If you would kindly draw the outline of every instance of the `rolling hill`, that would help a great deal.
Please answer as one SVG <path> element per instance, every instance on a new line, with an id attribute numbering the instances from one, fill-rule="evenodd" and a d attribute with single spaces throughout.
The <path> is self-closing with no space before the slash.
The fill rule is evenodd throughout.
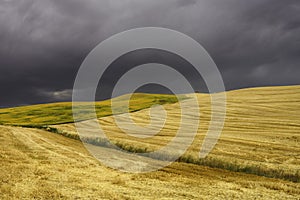
<path id="1" fill-rule="evenodd" d="M 87 153 L 79 139 L 72 118 L 70 103 L 49 104 L 5 109 L 0 109 L 1 135 L 1 193 L 5 199 L 12 195 L 16 198 L 71 198 L 75 197 L 82 198 L 123 199 L 154 199 L 164 197 L 168 199 L 226 198 L 255 199 L 298 199 L 300 195 L 300 86 L 287 86 L 283 87 L 270 87 L 245 89 L 227 92 L 227 112 L 224 129 L 218 143 L 206 159 L 199 159 L 199 152 L 208 128 L 211 115 L 210 96 L 206 94 L 197 94 L 201 113 L 199 130 L 193 143 L 185 154 L 176 162 L 164 169 L 146 174 L 129 174 L 118 172 L 103 166 Z M 127 135 L 117 126 L 109 108 L 110 101 L 96 103 L 98 107 L 97 112 L 100 124 L 111 141 L 127 151 L 134 152 L 150 152 L 165 146 L 175 135 L 179 126 L 181 112 L 176 97 L 168 95 L 153 95 L 137 94 L 130 103 L 132 112 L 130 116 L 139 125 L 146 126 L 150 121 L 149 108 L 153 105 L 158 103 L 164 106 L 167 113 L 167 118 L 164 128 L 152 138 L 138 138 Z M 187 94 L 180 100 L 187 112 L 192 116 L 194 111 Z M 101 144 L 94 143 L 101 153 L 108 155 L 115 149 L 107 148 Z M 11 126 L 35 126 L 46 130 L 16 127 Z M 120 107 L 124 103 L 120 97 Z M 120 117 L 126 116 L 120 112 Z M 49 133 L 50 130 L 58 134 Z M 89 138 L 91 142 L 96 138 Z M 189 123 L 195 123 L 192 119 Z"/>
<path id="2" fill-rule="evenodd" d="M 200 127 L 193 143 L 184 156 L 180 159 L 181 161 L 234 171 L 248 173 L 300 182 L 300 87 L 296 86 L 278 87 L 248 89 L 233 91 L 227 93 L 227 112 L 225 124 L 223 131 L 218 143 L 208 157 L 204 159 L 199 159 L 199 152 L 210 123 L 210 95 L 198 94 L 199 103 L 201 112 Z M 161 148 L 170 142 L 177 132 L 181 114 L 178 103 L 163 105 L 169 115 L 163 129 L 155 136 L 147 139 L 128 136 L 116 125 L 114 117 L 111 116 L 100 118 L 99 122 L 111 141 L 127 151 L 138 152 L 150 152 Z M 146 126 L 149 122 L 149 109 L 145 109 L 131 114 L 132 119 L 138 124 Z M 62 125 L 50 126 L 57 129 L 60 134 L 77 135 L 74 124 L 66 124 Z M 195 109 L 189 106 L 189 99 L 183 100 L 183 105 L 192 116 Z M 195 123 L 192 118 L 189 122 L 190 124 Z"/>
<path id="3" fill-rule="evenodd" d="M 58 124 L 71 123 L 73 122 L 72 106 L 72 102 L 60 102 L 62 103 L 40 104 L 41 105 L 24 106 L 9 108 L 0 109 L 0 124 L 9 125 L 32 126 L 37 126 Z M 137 93 L 132 96 L 130 102 L 130 112 L 135 112 L 147 108 L 151 107 L 153 105 L 157 104 L 174 103 L 178 101 L 176 97 L 172 95 L 150 94 L 141 94 Z M 111 110 L 111 100 L 105 100 L 107 101 L 96 102 L 95 105 L 96 112 L 98 117 L 110 116 L 112 111 Z M 121 106 L 125 104 L 126 95 L 119 97 L 114 99 L 115 102 Z M 90 103 L 82 102 L 81 105 L 83 109 L 89 107 Z M 82 116 L 82 120 L 88 120 L 90 116 L 83 114 Z M 186 98 L 183 95 L 182 98 Z"/>

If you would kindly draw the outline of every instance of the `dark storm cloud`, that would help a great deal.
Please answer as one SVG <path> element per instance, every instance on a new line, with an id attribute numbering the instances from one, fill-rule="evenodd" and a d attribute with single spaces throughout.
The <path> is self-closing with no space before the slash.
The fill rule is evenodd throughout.
<path id="1" fill-rule="evenodd" d="M 85 56 L 99 43 L 113 34 L 132 28 L 147 26 L 158 26 L 178 30 L 191 36 L 203 45 L 214 59 L 222 74 L 227 89 L 255 86 L 270 85 L 300 84 L 299 76 L 300 72 L 299 64 L 300 46 L 300 4 L 298 0 L 248 0 L 166 0 L 162 1 L 130 0 L 59 0 L 1 0 L 0 6 L 0 87 L 2 94 L 0 100 L 0 106 L 7 106 L 45 102 L 70 100 L 71 91 L 76 73 Z M 145 51 L 146 60 L 153 60 L 153 55 Z M 115 71 L 109 77 L 119 77 L 119 73 Z M 111 82 L 107 81 L 105 87 L 109 88 Z M 172 60 L 172 56 L 168 58 L 160 58 Z"/>

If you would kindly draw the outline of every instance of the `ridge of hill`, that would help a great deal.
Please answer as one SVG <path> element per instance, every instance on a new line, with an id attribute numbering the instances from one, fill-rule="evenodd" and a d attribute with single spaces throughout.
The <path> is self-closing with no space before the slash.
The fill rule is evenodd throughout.
<path id="1" fill-rule="evenodd" d="M 4 108 L 0 109 L 0 124 L 5 125 L 35 126 L 49 125 L 71 123 L 73 122 L 72 102 L 62 102 L 58 103 L 42 104 L 36 105 L 24 106 L 9 108 Z M 130 112 L 134 112 L 151 107 L 152 105 L 159 104 L 165 104 L 174 103 L 178 101 L 176 96 L 172 95 L 156 94 L 150 94 L 136 93 L 131 96 L 130 101 Z M 104 100 L 106 101 L 95 102 L 95 107 L 98 118 L 111 115 L 111 100 Z M 124 95 L 113 99 L 117 106 L 123 106 L 127 101 L 128 95 Z M 84 109 L 90 109 L 91 103 L 86 102 L 82 102 L 80 106 Z M 81 115 L 82 120 L 86 120 L 90 119 L 89 113 Z M 182 96 L 183 100 L 186 97 Z"/>

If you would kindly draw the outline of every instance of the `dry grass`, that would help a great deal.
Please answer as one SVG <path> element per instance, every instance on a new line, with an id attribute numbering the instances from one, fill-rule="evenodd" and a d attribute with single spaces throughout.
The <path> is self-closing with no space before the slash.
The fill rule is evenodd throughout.
<path id="1" fill-rule="evenodd" d="M 0 199 L 234 199 L 298 199 L 300 194 L 300 188 L 299 184 L 280 180 L 261 177 L 239 173 L 235 173 L 222 170 L 182 163 L 175 163 L 170 166 L 159 171 L 145 174 L 128 174 L 109 169 L 103 166 L 87 153 L 85 149 L 79 141 L 73 140 L 41 130 L 22 128 L 0 126 Z M 100 151 L 108 150 L 104 148 Z"/>
<path id="2" fill-rule="evenodd" d="M 80 142 L 41 130 L 12 127 L 0 126 L 1 157 L 0 188 L 0 199 L 148 199 L 230 199 L 234 198 L 245 199 L 299 199 L 300 193 L 299 184 L 290 181 L 299 182 L 300 158 L 300 86 L 290 86 L 286 87 L 278 87 L 247 89 L 227 92 L 228 101 L 226 122 L 220 140 L 206 160 L 199 160 L 198 155 L 210 121 L 211 114 L 210 99 L 208 95 L 198 94 L 201 112 L 200 127 L 193 143 L 186 153 L 180 160 L 185 163 L 174 163 L 170 166 L 159 171 L 146 174 L 128 174 L 109 169 L 103 166 L 87 153 Z M 142 96 L 131 102 L 132 110 L 131 116 L 137 124 L 144 126 L 149 123 L 149 109 L 145 109 L 156 103 L 164 104 L 168 117 L 164 127 L 156 136 L 146 139 L 139 139 L 125 134 L 116 125 L 113 117 L 106 115 L 101 115 L 99 121 L 109 138 L 120 147 L 133 152 L 140 152 L 156 150 L 165 145 L 174 137 L 179 126 L 180 116 L 179 104 L 170 99 L 161 103 L 158 96 L 142 100 Z M 49 112 L 44 112 L 49 115 L 38 118 L 39 113 L 30 116 L 24 107 L 19 111 L 24 114 L 17 117 L 14 112 L 1 110 L 0 121 L 17 125 L 35 125 L 56 124 L 63 121 L 61 117 L 53 115 Z M 73 124 L 50 125 L 47 130 L 57 132 L 71 138 L 79 139 Z M 107 160 L 115 161 L 110 157 L 112 149 L 94 146 L 101 152 L 107 156 Z M 183 101 L 186 111 L 193 115 L 194 110 L 187 99 Z M 261 175 L 258 176 L 235 172 L 225 171 L 219 168 Z M 30 108 L 35 108 L 41 112 L 45 105 Z M 215 167 L 213 168 L 186 163 L 193 163 Z M 192 117 L 187 126 L 195 122 Z M 266 178 L 261 176 L 275 177 L 279 179 Z M 139 167 L 137 163 L 133 163 L 132 167 Z M 104 146 L 105 140 L 98 140 Z M 93 142 L 95 138 L 88 138 Z M 70 109 L 64 109 L 68 113 Z M 145 131 L 143 135 L 149 134 Z"/>
<path id="3" fill-rule="evenodd" d="M 235 171 L 239 171 L 272 177 L 280 178 L 300 182 L 300 86 L 290 86 L 288 87 L 274 87 L 247 89 L 229 92 L 227 94 L 228 101 L 226 122 L 219 142 L 206 160 L 198 160 L 198 154 L 207 131 L 210 120 L 210 99 L 208 95 L 198 94 L 201 112 L 200 128 L 193 144 L 183 158 L 182 161 L 202 164 L 214 167 L 219 167 Z M 149 139 L 139 139 L 127 135 L 119 129 L 116 125 L 113 117 L 105 117 L 100 119 L 100 123 L 110 139 L 114 141 L 125 149 L 133 151 L 146 149 L 148 151 L 156 150 L 167 144 L 174 136 L 178 128 L 180 117 L 180 111 L 177 104 L 169 104 L 164 106 L 168 113 L 168 117 L 164 128 L 155 136 Z M 131 116 L 139 125 L 146 125 L 149 121 L 149 110 L 147 109 L 131 114 Z M 54 127 L 70 134 L 76 134 L 73 123 Z M 194 111 L 193 108 L 188 106 L 190 100 L 184 100 L 185 107 L 192 115 Z M 189 123 L 195 123 L 192 119 Z"/>

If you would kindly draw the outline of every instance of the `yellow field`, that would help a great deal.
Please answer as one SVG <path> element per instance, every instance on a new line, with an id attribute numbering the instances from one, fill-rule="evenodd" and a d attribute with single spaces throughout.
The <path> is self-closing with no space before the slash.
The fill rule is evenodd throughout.
<path id="1" fill-rule="evenodd" d="M 218 143 L 206 159 L 199 159 L 199 152 L 209 125 L 211 114 L 210 97 L 205 94 L 197 94 L 199 100 L 201 113 L 199 130 L 192 145 L 184 155 L 179 160 L 168 167 L 155 172 L 144 174 L 132 174 L 122 173 L 105 167 L 89 154 L 80 141 L 71 139 L 66 137 L 79 139 L 73 123 L 61 124 L 55 123 L 55 116 L 50 116 L 52 123 L 30 116 L 31 122 L 27 123 L 21 118 L 14 118 L 12 111 L 0 109 L 0 122 L 7 125 L 11 119 L 13 125 L 37 125 L 44 125 L 49 124 L 44 128 L 62 135 L 42 130 L 5 126 L 0 126 L 1 158 L 0 178 L 1 182 L 0 199 L 29 199 L 33 198 L 90 199 L 200 199 L 300 199 L 300 86 L 288 86 L 286 87 L 272 87 L 245 89 L 227 92 L 227 114 L 224 128 Z M 148 152 L 156 150 L 167 144 L 175 135 L 179 125 L 181 112 L 179 108 L 179 104 L 168 96 L 162 103 L 167 113 L 167 120 L 163 129 L 156 136 L 146 139 L 139 139 L 125 134 L 116 124 L 113 116 L 101 115 L 99 119 L 100 124 L 111 141 L 126 150 L 133 152 Z M 145 126 L 149 123 L 149 107 L 155 103 L 159 102 L 159 95 L 154 98 L 148 96 L 147 104 L 143 105 L 143 101 L 136 100 L 131 102 L 131 106 L 138 108 L 130 115 L 137 124 Z M 114 149 L 97 146 L 92 147 L 105 156 L 108 161 L 115 162 L 109 155 L 125 156 L 116 153 Z M 193 116 L 194 108 L 190 106 L 190 99 L 184 98 L 181 102 L 189 115 Z M 32 111 L 32 107 L 26 107 L 26 113 L 21 106 L 18 111 L 25 115 Z M 143 157 L 140 162 L 152 162 L 151 158 Z M 34 109 L 39 110 L 48 105 L 34 106 Z M 139 163 L 136 163 L 128 158 L 132 165 L 138 167 Z M 186 126 L 195 123 L 192 117 Z M 132 133 L 146 136 L 150 133 Z M 120 113 L 120 117 L 126 116 Z"/>
<path id="2" fill-rule="evenodd" d="M 198 160 L 200 149 L 207 131 L 210 120 L 210 103 L 208 95 L 198 94 L 201 113 L 200 128 L 193 144 L 185 155 L 184 162 L 198 163 L 214 167 L 266 176 L 280 178 L 300 182 L 300 86 L 291 86 L 289 87 L 278 87 L 247 89 L 229 92 L 227 94 L 227 113 L 226 122 L 220 140 L 209 156 L 203 161 Z M 174 104 L 163 105 L 168 112 L 167 121 L 163 129 L 156 136 L 149 139 L 138 139 L 127 135 L 118 128 L 112 116 L 101 118 L 99 121 L 109 138 L 123 148 L 127 150 L 134 150 L 134 149 L 150 151 L 156 150 L 167 144 L 175 135 L 178 128 L 180 117 L 180 111 L 178 103 Z M 142 125 L 149 123 L 149 109 L 130 114 L 136 123 Z M 72 134 L 76 134 L 75 128 L 73 124 L 53 126 L 61 131 Z M 190 100 L 184 100 L 183 104 L 188 111 L 193 115 L 194 109 L 188 106 Z M 192 118 L 189 123 L 194 123 Z"/>
<path id="3" fill-rule="evenodd" d="M 24 128 L 10 127 L 0 126 L 0 158 L 0 164 L 1 168 L 0 175 L 0 199 L 234 199 L 299 199 L 300 193 L 300 188 L 299 184 L 281 180 L 261 177 L 257 176 L 231 172 L 219 169 L 213 169 L 206 167 L 181 163 L 175 163 L 170 166 L 159 171 L 145 174 L 131 174 L 123 173 L 104 167 L 99 162 L 89 155 L 85 149 L 79 141 L 69 139 L 59 135 L 40 130 Z M 109 151 L 109 149 L 98 147 L 101 152 Z"/>

